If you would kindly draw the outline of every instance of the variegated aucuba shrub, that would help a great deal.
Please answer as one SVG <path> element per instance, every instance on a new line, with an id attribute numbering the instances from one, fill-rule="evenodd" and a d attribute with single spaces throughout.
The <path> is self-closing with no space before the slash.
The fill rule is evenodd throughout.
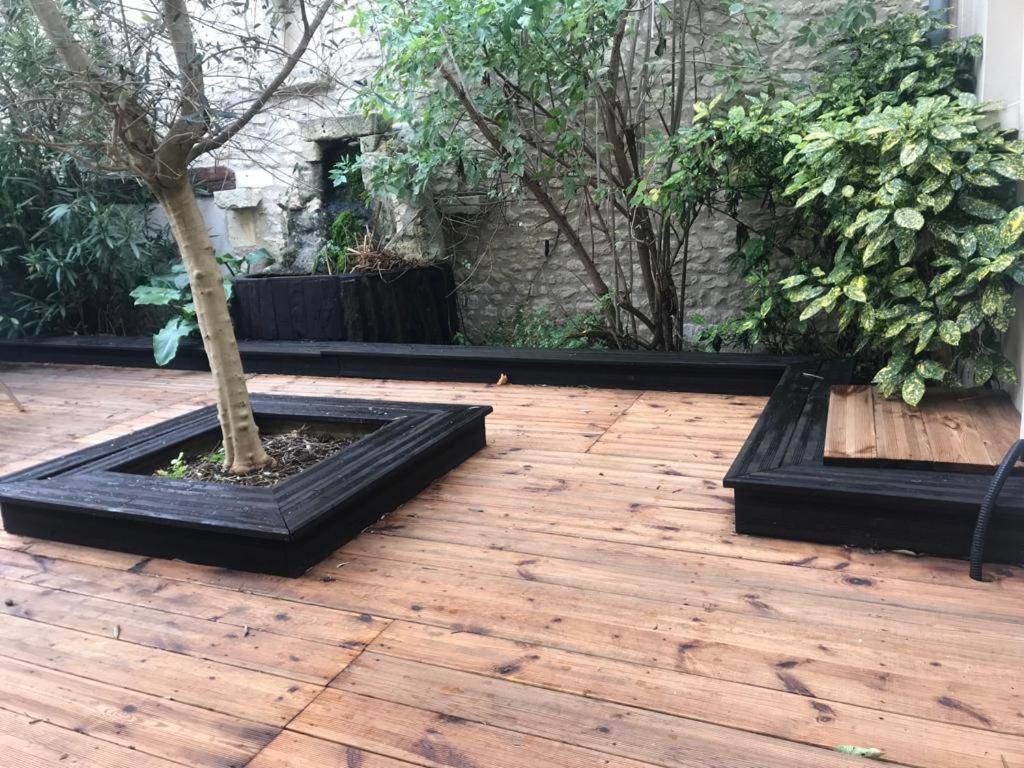
<path id="1" fill-rule="evenodd" d="M 1007 330 L 1014 313 L 1013 288 L 1024 283 L 1024 207 L 1014 207 L 1014 182 L 1024 180 L 1024 143 L 1006 140 L 996 125 L 984 124 L 987 109 L 972 94 L 923 98 L 852 119 L 840 112 L 824 113 L 804 134 L 792 136 L 793 147 L 785 159 L 791 181 L 786 191 L 798 208 L 811 208 L 816 219 L 828 222 L 823 234 L 838 243 L 829 264 L 784 279 L 787 300 L 802 305 L 801 321 L 823 312 L 834 316 L 840 330 L 851 327 L 858 338 L 858 348 L 881 352 L 887 360 L 873 380 L 886 397 L 898 392 L 910 405 L 919 403 L 929 382 L 957 386 L 967 374 L 975 385 L 1015 379 L 1015 369 L 1001 353 L 999 335 Z"/>
<path id="2" fill-rule="evenodd" d="M 1013 313 L 1013 289 L 1024 282 L 1024 208 L 1016 207 L 1016 183 L 1024 179 L 1024 143 L 1008 139 L 991 117 L 990 108 L 965 91 L 964 76 L 981 47 L 978 38 L 948 40 L 934 47 L 928 38 L 936 23 L 925 16 L 900 16 L 873 26 L 840 31 L 817 55 L 821 73 L 812 87 L 773 98 L 762 94 L 724 108 L 719 101 L 696 105 L 694 126 L 674 137 L 655 159 L 666 168 L 661 180 L 642 192 L 682 219 L 701 208 L 734 217 L 741 237 L 733 263 L 752 287 L 752 302 L 745 312 L 703 333 L 717 345 L 854 355 L 886 396 L 899 396 L 916 406 L 928 386 L 1015 380 L 1014 368 L 1001 352 L 1000 334 L 1008 329 Z"/>

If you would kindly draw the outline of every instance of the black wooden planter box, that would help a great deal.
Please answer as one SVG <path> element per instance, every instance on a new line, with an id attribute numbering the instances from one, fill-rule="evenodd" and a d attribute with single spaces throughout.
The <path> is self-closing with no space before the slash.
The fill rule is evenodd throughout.
<path id="1" fill-rule="evenodd" d="M 191 442 L 219 434 L 216 412 L 212 406 L 28 469 L 0 479 L 0 514 L 9 533 L 257 572 L 297 576 L 487 444 L 484 423 L 490 406 L 456 406 L 277 396 L 254 396 L 251 401 L 258 422 L 356 427 L 369 433 L 356 443 L 307 470 L 266 488 L 161 478 L 150 474 Z"/>
<path id="2" fill-rule="evenodd" d="M 852 366 L 846 361 L 810 361 L 791 365 L 782 377 L 758 421 L 725 478 L 724 486 L 734 489 L 736 532 L 760 536 L 880 549 L 896 549 L 966 559 L 980 504 L 991 478 L 986 475 L 938 470 L 826 465 L 823 459 L 830 385 L 850 383 Z M 1024 477 L 1012 476 L 1004 487 L 989 531 L 986 559 L 991 562 L 1016 563 L 1024 561 Z"/>
<path id="3" fill-rule="evenodd" d="M 455 282 L 450 265 L 444 264 L 383 272 L 367 272 L 338 275 L 271 275 L 241 276 L 234 279 L 233 308 L 238 338 L 254 340 L 305 340 L 435 344 L 451 344 L 459 329 Z"/>

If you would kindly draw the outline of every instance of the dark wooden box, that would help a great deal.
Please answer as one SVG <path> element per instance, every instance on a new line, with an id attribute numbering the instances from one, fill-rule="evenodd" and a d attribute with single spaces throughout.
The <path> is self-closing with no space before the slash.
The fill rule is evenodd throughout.
<path id="1" fill-rule="evenodd" d="M 429 265 L 421 267 L 383 272 L 364 272 L 339 275 L 273 275 L 239 276 L 233 280 L 234 295 L 233 304 L 237 335 L 241 339 L 272 341 L 282 340 L 349 341 L 392 343 L 451 344 L 459 328 L 455 281 L 450 265 Z"/>

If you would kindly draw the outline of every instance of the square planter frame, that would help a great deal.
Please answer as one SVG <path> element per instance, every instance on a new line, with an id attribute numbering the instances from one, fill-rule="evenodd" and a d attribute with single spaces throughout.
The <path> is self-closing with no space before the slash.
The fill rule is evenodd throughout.
<path id="1" fill-rule="evenodd" d="M 357 442 L 300 473 L 271 486 L 257 487 L 164 478 L 131 472 L 192 440 L 219 433 L 215 407 L 209 406 L 180 417 L 0 478 L 0 512 L 8 533 L 249 571 L 297 576 L 486 445 L 484 419 L 492 409 L 488 406 L 464 406 L 261 395 L 251 398 L 257 420 L 288 420 L 312 424 L 354 424 L 378 427 Z"/>
<path id="2" fill-rule="evenodd" d="M 918 553 L 966 559 L 982 499 L 992 476 L 936 469 L 843 466 L 824 463 L 825 434 L 831 384 L 851 384 L 853 365 L 845 359 L 795 363 L 787 368 L 722 484 L 734 490 L 736 531 L 741 534 L 888 550 L 901 549 Z M 985 559 L 990 562 L 1019 563 L 1024 549 L 1024 476 L 1011 476 L 1004 487 L 989 532 Z"/>

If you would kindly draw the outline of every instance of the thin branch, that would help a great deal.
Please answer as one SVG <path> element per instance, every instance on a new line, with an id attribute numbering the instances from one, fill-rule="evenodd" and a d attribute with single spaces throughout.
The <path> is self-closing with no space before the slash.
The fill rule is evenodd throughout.
<path id="1" fill-rule="evenodd" d="M 189 156 L 190 161 L 205 153 L 221 147 L 238 133 L 259 113 L 289 76 L 303 56 L 316 31 L 320 26 L 333 4 L 330 0 L 323 0 L 321 7 L 310 23 L 306 26 L 302 37 L 280 71 L 242 115 L 215 135 L 196 144 Z M 32 0 L 36 2 L 45 2 L 49 0 Z"/>

